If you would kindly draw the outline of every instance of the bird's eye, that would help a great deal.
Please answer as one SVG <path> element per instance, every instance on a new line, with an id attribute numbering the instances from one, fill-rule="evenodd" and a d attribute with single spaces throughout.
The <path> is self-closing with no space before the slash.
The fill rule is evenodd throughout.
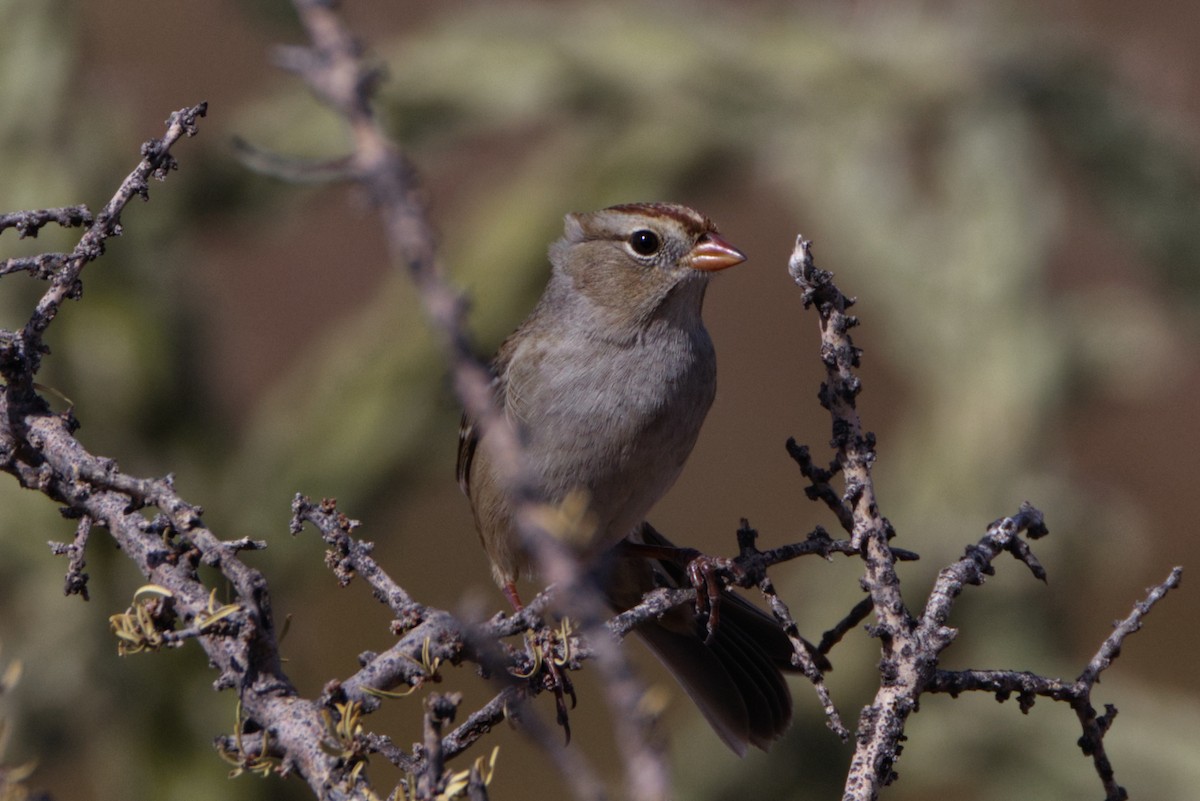
<path id="1" fill-rule="evenodd" d="M 630 237 L 629 242 L 631 248 L 638 254 L 644 256 L 648 256 L 656 252 L 661 247 L 661 242 L 659 237 L 654 231 L 643 229 L 634 232 Z"/>

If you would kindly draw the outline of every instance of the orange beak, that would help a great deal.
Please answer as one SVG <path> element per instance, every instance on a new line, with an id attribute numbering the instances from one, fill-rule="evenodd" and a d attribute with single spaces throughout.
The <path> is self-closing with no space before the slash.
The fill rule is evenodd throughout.
<path id="1" fill-rule="evenodd" d="M 694 269 L 704 271 L 719 271 L 738 264 L 746 260 L 746 255 L 715 233 L 707 233 L 702 236 L 687 258 L 688 265 Z"/>

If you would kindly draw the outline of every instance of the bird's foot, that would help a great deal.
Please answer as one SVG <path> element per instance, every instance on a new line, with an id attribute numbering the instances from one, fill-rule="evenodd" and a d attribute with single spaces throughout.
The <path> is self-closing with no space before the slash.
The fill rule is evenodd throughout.
<path id="1" fill-rule="evenodd" d="M 731 558 L 707 555 L 693 549 L 680 549 L 687 552 L 690 557 L 685 566 L 688 579 L 696 593 L 696 609 L 698 620 L 705 630 L 705 644 L 712 645 L 720 620 L 720 610 L 723 593 L 728 585 L 726 579 L 722 578 L 722 573 L 736 581 L 745 571 Z"/>
<path id="2" fill-rule="evenodd" d="M 526 645 L 532 666 L 525 672 L 516 672 L 517 677 L 529 680 L 533 685 L 554 693 L 557 724 L 563 728 L 565 735 L 565 744 L 569 744 L 571 739 L 567 699 L 570 698 L 570 709 L 574 709 L 577 703 L 577 697 L 567 671 L 571 658 L 571 644 L 572 628 L 569 620 L 564 618 L 558 630 L 544 626 L 526 633 Z"/>
<path id="3" fill-rule="evenodd" d="M 696 590 L 696 609 L 698 621 L 705 630 L 705 643 L 711 645 L 719 623 L 721 602 L 727 587 L 740 583 L 747 573 L 734 559 L 709 555 L 690 547 L 680 547 L 668 543 L 651 528 L 657 541 L 650 543 L 624 541 L 618 546 L 620 555 L 630 558 L 655 559 L 671 563 L 683 569 L 689 584 Z"/>

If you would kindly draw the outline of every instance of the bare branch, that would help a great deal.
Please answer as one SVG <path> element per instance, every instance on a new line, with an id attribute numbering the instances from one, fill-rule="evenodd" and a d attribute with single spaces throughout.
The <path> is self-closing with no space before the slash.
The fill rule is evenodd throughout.
<path id="1" fill-rule="evenodd" d="M 41 228 L 49 224 L 53 223 L 65 228 L 74 227 L 89 227 L 93 221 L 92 213 L 83 204 L 73 206 L 5 213 L 0 213 L 0 233 L 9 228 L 16 229 L 19 239 L 36 238 Z"/>
<path id="2" fill-rule="evenodd" d="M 876 507 L 870 467 L 876 458 L 874 436 L 863 432 L 854 404 L 861 385 L 854 372 L 860 356 L 848 333 L 858 321 L 844 312 L 854 303 L 833 286 L 831 273 L 815 268 L 809 243 L 799 237 L 788 270 L 803 292 L 804 307 L 816 306 L 820 318 L 822 359 L 827 374 L 818 397 L 832 416 L 835 460 L 828 470 L 816 467 L 807 448 L 790 441 L 787 448 L 811 484 L 806 491 L 810 499 L 823 502 L 852 533 L 851 544 L 860 550 L 866 567 L 862 584 L 869 594 L 822 642 L 832 644 L 874 608 L 877 623 L 871 630 L 881 641 L 880 686 L 874 700 L 860 714 L 855 753 L 844 789 L 846 801 L 876 799 L 881 788 L 892 781 L 908 715 L 917 709 L 921 693 L 987 690 L 1003 700 L 1015 693 L 1024 712 L 1038 695 L 1069 703 L 1079 717 L 1084 733 L 1079 745 L 1093 760 L 1109 801 L 1125 799 L 1125 791 L 1115 782 L 1102 740 L 1117 711 L 1110 706 L 1098 717 L 1090 701 L 1091 686 L 1119 651 L 1122 640 L 1141 625 L 1141 618 L 1179 579 L 1179 568 L 1142 603 L 1105 643 L 1079 679 L 1072 684 L 1019 671 L 944 671 L 937 668 L 940 653 L 952 643 L 957 632 L 946 625 L 954 601 L 967 585 L 977 585 L 994 572 L 992 561 L 1005 551 L 1027 566 L 1036 579 L 1046 580 L 1046 573 L 1022 533 L 1035 540 L 1048 534 L 1042 513 L 1026 501 L 1013 516 L 994 521 L 981 541 L 968 547 L 963 557 L 940 572 L 919 619 L 913 617 L 903 601 L 895 565 L 899 552 L 887 546 L 894 530 Z M 840 472 L 846 488 L 839 499 L 830 482 Z"/>
<path id="3" fill-rule="evenodd" d="M 1148 591 L 1147 598 L 1136 604 L 1130 615 L 1116 625 L 1113 632 L 1103 643 L 1078 680 L 1090 687 L 1099 681 L 1100 674 L 1110 666 L 1112 662 L 1119 654 L 1125 639 L 1132 634 L 1140 630 L 1144 618 L 1158 602 L 1162 600 L 1169 591 L 1178 587 L 1181 581 L 1183 570 L 1182 566 L 1175 566 L 1165 580 Z"/>
<path id="4" fill-rule="evenodd" d="M 1116 708 L 1110 704 L 1105 705 L 1105 714 L 1098 716 L 1091 702 L 1091 691 L 1103 671 L 1108 668 L 1119 653 L 1125 639 L 1141 628 L 1143 618 L 1158 601 L 1170 590 L 1179 586 L 1183 567 L 1176 566 L 1163 582 L 1150 590 L 1145 600 L 1137 604 L 1129 616 L 1117 625 L 1112 635 L 1107 638 L 1076 682 L 1080 687 L 1079 696 L 1071 703 L 1084 730 L 1079 744 L 1085 755 L 1090 755 L 1106 791 L 1106 801 L 1124 801 L 1129 797 L 1123 787 L 1116 783 L 1112 766 L 1107 755 L 1103 739 L 1117 712 Z"/>
<path id="5" fill-rule="evenodd" d="M 205 104 L 172 113 L 164 137 L 142 145 L 142 158 L 51 278 L 51 283 L 21 332 L 0 331 L 0 372 L 4 379 L 0 409 L 0 468 L 15 476 L 21 485 L 48 495 L 81 520 L 73 545 L 55 549 L 72 555 L 67 587 L 82 587 L 82 544 L 93 526 L 102 526 L 163 596 L 147 623 L 163 627 L 157 639 L 165 643 L 194 636 L 220 674 L 214 686 L 237 690 L 245 718 L 271 733 L 271 750 L 281 756 L 280 770 L 300 772 L 319 796 L 332 799 L 349 798 L 362 783 L 320 749 L 326 728 L 318 704 L 300 699 L 281 669 L 265 579 L 235 557 L 247 543 L 224 543 L 203 525 L 200 509 L 177 495 L 170 479 L 139 479 L 120 472 L 115 462 L 89 454 L 73 436 L 77 424 L 70 413 L 55 415 L 35 392 L 34 376 L 43 350 L 41 339 L 64 300 L 77 295 L 82 268 L 103 253 L 105 239 L 119 234 L 121 212 L 134 196 L 146 197 L 149 177 L 163 178 L 177 165 L 169 150 L 184 135 L 194 135 Z M 215 614 L 213 594 L 200 580 L 196 570 L 201 563 L 216 566 L 231 583 L 237 600 Z M 137 510 L 154 506 L 160 514 L 149 519 Z"/>
<path id="6" fill-rule="evenodd" d="M 802 289 L 804 307 L 817 307 L 821 333 L 821 356 L 827 372 L 818 397 L 833 418 L 833 445 L 837 453 L 835 469 L 844 476 L 845 488 L 840 503 L 850 509 L 852 545 L 863 553 L 866 569 L 863 583 L 871 597 L 877 620 L 873 633 L 881 640 L 883 684 L 872 705 L 865 708 L 860 716 L 856 750 L 846 785 L 846 799 L 873 799 L 893 777 L 892 765 L 906 721 L 935 661 L 922 665 L 914 662 L 912 636 L 916 622 L 903 602 L 888 541 L 892 532 L 891 524 L 878 512 L 870 469 L 875 459 L 874 436 L 864 432 L 854 402 L 862 386 L 853 370 L 858 367 L 860 354 L 847 333 L 859 321 L 845 312 L 853 303 L 834 286 L 831 274 L 815 267 L 809 242 L 799 237 L 788 266 L 790 275 Z M 816 488 L 826 483 L 835 471 L 817 474 L 805 452 L 789 447 Z M 809 494 L 830 503 L 828 492 L 815 491 Z"/>
<path id="7" fill-rule="evenodd" d="M 89 600 L 87 586 L 88 574 L 82 571 L 86 565 L 85 556 L 86 545 L 92 528 L 92 520 L 87 515 L 80 517 L 75 536 L 71 544 L 49 541 L 50 548 L 55 555 L 67 555 L 69 560 L 67 573 L 64 584 L 64 595 L 79 594 L 85 601 Z"/>
<path id="8" fill-rule="evenodd" d="M 321 533 L 322 537 L 331 548 L 327 555 L 327 562 L 343 587 L 357 574 L 367 581 L 377 599 L 386 604 L 397 617 L 401 631 L 407 631 L 424 620 L 425 607 L 415 602 L 408 593 L 387 574 L 370 555 L 373 548 L 371 543 L 356 540 L 350 535 L 360 524 L 338 512 L 334 500 L 324 500 L 318 508 L 302 495 L 296 494 L 292 505 L 293 519 L 290 527 L 293 534 L 299 534 L 304 522 L 311 522 Z"/>
<path id="9" fill-rule="evenodd" d="M 15 257 L 0 261 L 0 276 L 21 272 L 27 272 L 38 279 L 47 280 L 57 272 L 70 257 L 67 253 L 44 253 L 30 257 Z"/>
<path id="10" fill-rule="evenodd" d="M 836 461 L 827 469 L 819 468 L 812 460 L 809 448 L 798 444 L 794 438 L 789 438 L 786 443 L 787 451 L 800 468 L 802 475 L 810 481 L 810 485 L 804 489 L 809 500 L 820 500 L 834 513 L 844 531 L 852 534 L 854 530 L 854 522 L 852 513 L 830 483 L 837 474 L 841 472 L 841 467 Z"/>
<path id="11" fill-rule="evenodd" d="M 1029 567 L 1034 576 L 1044 581 L 1045 573 L 1028 547 L 1018 536 L 1023 531 L 1029 531 L 1031 535 L 1044 536 L 1047 532 L 1040 512 L 1025 501 L 1016 515 L 993 522 L 984 537 L 975 545 L 969 546 L 961 559 L 940 572 L 921 618 L 918 636 L 940 643 L 944 640 L 947 645 L 955 633 L 943 627 L 955 598 L 960 594 L 965 586 L 982 584 L 985 576 L 994 573 L 991 563 L 1000 553 L 1009 552 Z"/>
<path id="12" fill-rule="evenodd" d="M 162 138 L 149 140 L 142 147 L 142 159 L 96 216 L 76 246 L 66 258 L 52 267 L 51 284 L 38 303 L 35 311 L 18 337 L 7 337 L 0 344 L 0 374 L 18 398 L 26 401 L 33 394 L 32 377 L 37 373 L 43 349 L 42 335 L 55 317 L 63 301 L 79 295 L 78 279 L 85 265 L 103 254 L 106 240 L 121 233 L 120 217 L 125 207 L 134 196 L 148 198 L 148 181 L 151 176 L 162 181 L 177 165 L 169 150 L 182 136 L 195 136 L 197 120 L 206 114 L 207 103 L 200 104 L 173 112 L 167 121 L 167 130 Z M 68 221 L 74 218 L 69 210 L 66 216 Z"/>
<path id="13" fill-rule="evenodd" d="M 786 605 L 779 596 L 770 578 L 764 573 L 758 584 L 759 588 L 767 599 L 773 614 L 784 629 L 792 643 L 794 664 L 801 667 L 806 677 L 812 682 L 822 706 L 829 728 L 844 742 L 849 739 L 850 733 L 843 723 L 839 713 L 831 698 L 822 673 L 810 655 L 800 634 L 798 626 Z"/>
<path id="14" fill-rule="evenodd" d="M 874 607 L 873 598 L 867 597 L 854 606 L 847 615 L 833 627 L 824 633 L 820 642 L 817 647 L 817 653 L 824 655 L 829 654 L 834 646 L 841 641 L 845 634 L 857 627 L 870 615 Z M 830 711 L 826 707 L 827 719 Z"/>

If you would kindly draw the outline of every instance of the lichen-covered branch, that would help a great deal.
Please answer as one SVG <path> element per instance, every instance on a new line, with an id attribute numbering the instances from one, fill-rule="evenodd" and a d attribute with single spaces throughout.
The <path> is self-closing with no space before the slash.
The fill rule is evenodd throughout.
<path id="1" fill-rule="evenodd" d="M 85 205 L 72 206 L 5 213 L 0 213 L 0 233 L 7 229 L 12 228 L 17 231 L 19 238 L 36 238 L 41 228 L 52 223 L 65 228 L 93 225 L 93 217 Z"/>
<path id="2" fill-rule="evenodd" d="M 830 507 L 864 561 L 863 587 L 870 595 L 826 638 L 834 641 L 873 608 L 877 621 L 870 631 L 881 641 L 880 686 L 873 701 L 860 713 L 855 752 L 844 789 L 844 801 L 877 799 L 882 787 L 893 781 L 908 716 L 916 710 L 922 693 L 980 690 L 996 693 L 1001 700 L 1015 693 L 1024 712 L 1038 694 L 1071 704 L 1084 728 L 1080 746 L 1093 760 L 1109 801 L 1125 799 L 1125 791 L 1115 782 L 1102 740 L 1117 710 L 1110 706 L 1098 717 L 1091 703 L 1092 685 L 1115 656 L 1126 636 L 1139 628 L 1150 607 L 1179 582 L 1181 568 L 1176 568 L 1111 636 L 1077 681 L 1071 684 L 1021 671 L 943 671 L 938 668 L 939 654 L 953 642 L 957 631 L 946 625 L 953 603 L 967 585 L 980 585 L 994 570 L 993 561 L 1005 551 L 1027 566 L 1036 579 L 1045 580 L 1047 574 L 1024 537 L 1035 540 L 1049 533 L 1041 513 L 1026 501 L 1014 515 L 993 522 L 982 540 L 968 547 L 963 558 L 941 570 L 918 618 L 909 611 L 901 592 L 901 582 L 895 568 L 899 552 L 888 545 L 895 532 L 876 506 L 871 467 L 876 458 L 874 435 L 864 431 L 854 404 L 861 386 L 855 373 L 860 354 L 848 333 L 859 321 L 846 313 L 853 303 L 834 286 L 831 273 L 815 267 L 809 242 L 799 237 L 789 264 L 790 274 L 802 290 L 804 307 L 816 307 L 820 321 L 822 361 L 827 373 L 818 398 L 832 416 L 834 459 L 829 468 L 817 467 L 808 448 L 789 440 L 788 449 L 808 481 L 807 496 Z M 840 474 L 845 488 L 839 497 L 831 482 Z"/>
<path id="3" fill-rule="evenodd" d="M 9 228 L 16 230 L 19 239 L 36 238 L 41 228 L 52 223 L 64 228 L 77 227 L 91 227 L 94 221 L 91 212 L 83 205 L 76 206 L 0 213 L 0 233 Z M 0 261 L 0 276 L 17 272 L 27 272 L 44 280 L 49 278 L 70 256 L 64 253 L 44 253 L 36 256 L 11 258 Z"/>

